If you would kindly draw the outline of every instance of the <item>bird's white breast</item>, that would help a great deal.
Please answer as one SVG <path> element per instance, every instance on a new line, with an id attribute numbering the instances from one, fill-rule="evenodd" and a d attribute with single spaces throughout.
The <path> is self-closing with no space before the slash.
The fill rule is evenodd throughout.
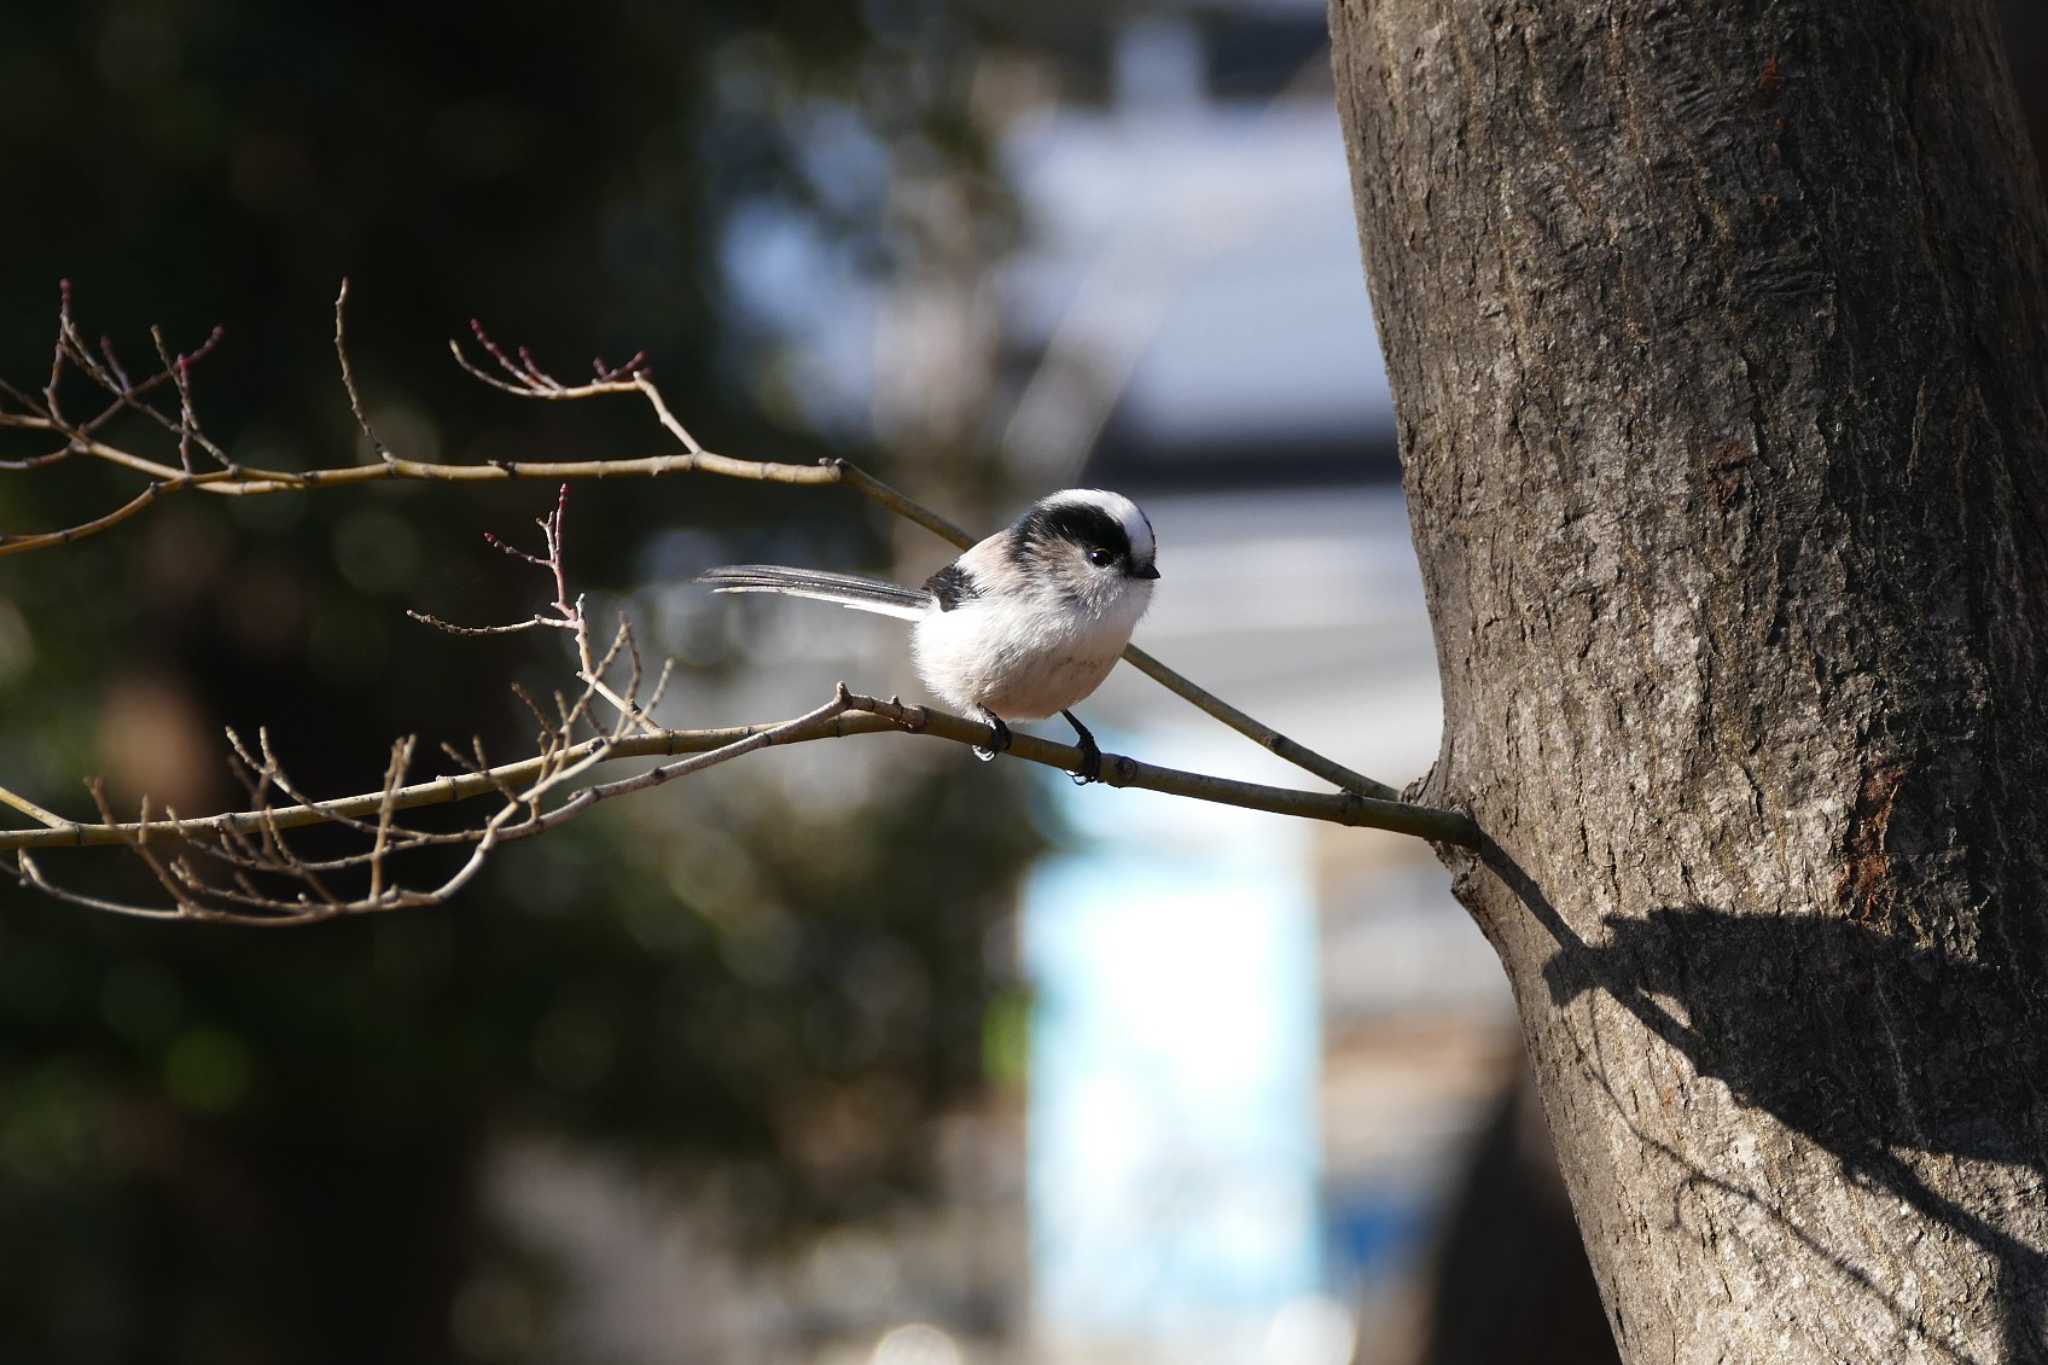
<path id="1" fill-rule="evenodd" d="M 1112 669 L 1149 603 L 1150 582 L 1134 582 L 1097 612 L 1077 611 L 1072 604 L 1056 598 L 968 598 L 950 611 L 928 613 L 913 629 L 913 651 L 920 675 L 934 694 L 955 708 L 982 707 L 1005 719 L 1035 719 L 1050 716 L 1079 702 L 1095 690 Z"/>

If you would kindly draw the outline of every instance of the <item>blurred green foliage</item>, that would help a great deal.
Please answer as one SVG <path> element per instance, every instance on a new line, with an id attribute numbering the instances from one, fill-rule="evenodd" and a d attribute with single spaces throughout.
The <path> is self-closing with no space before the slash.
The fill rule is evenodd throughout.
<path id="1" fill-rule="evenodd" d="M 596 819 L 507 852 L 451 909 L 274 933 L 153 925 L 102 917 L 0 887 L 0 1360 L 84 1361 L 443 1360 L 482 1340 L 512 1354 L 546 1333 L 455 1332 L 478 1284 L 548 1276 L 486 1213 L 479 1177 L 494 1142 L 534 1132 L 600 1145 L 662 1170 L 744 1166 L 759 1239 L 914 1199 L 927 1172 L 921 1121 L 1014 1063 L 1015 1005 L 987 947 L 1010 881 L 1038 840 L 1007 772 L 937 764 L 868 805 L 818 804 L 668 836 L 648 818 Z M 361 455 L 333 366 L 329 308 L 340 277 L 352 276 L 352 358 L 381 429 L 394 445 L 443 459 L 646 454 L 666 447 L 641 404 L 521 404 L 460 377 L 444 347 L 473 314 L 549 359 L 648 350 L 672 406 L 720 449 L 796 461 L 842 452 L 762 398 L 758 331 L 728 305 L 718 268 L 720 231 L 733 206 L 769 199 L 853 239 L 874 270 L 910 248 L 816 188 L 789 133 L 791 100 L 821 90 L 858 113 L 877 143 L 987 179 L 952 73 L 975 41 L 924 6 L 734 1 L 573 11 L 534 5 L 134 3 L 15 7 L 0 60 L 0 154 L 12 209 L 0 218 L 0 374 L 35 389 L 47 373 L 59 276 L 76 280 L 80 321 L 140 363 L 153 322 L 184 350 L 224 323 L 226 342 L 196 373 L 199 410 L 214 436 L 250 462 L 332 465 Z M 559 638 L 451 642 L 404 620 L 409 604 L 462 620 L 514 620 L 539 606 L 538 585 L 480 547 L 482 529 L 516 530 L 552 502 L 552 488 L 368 488 L 276 499 L 176 498 L 103 538 L 0 563 L 0 781 L 65 810 L 84 810 L 78 776 L 106 770 L 126 797 L 169 784 L 186 811 L 233 803 L 217 735 L 266 723 L 301 784 L 326 793 L 374 786 L 392 736 L 485 737 L 495 755 L 517 752 L 528 726 L 503 686 L 509 675 L 560 667 Z M 579 586 L 630 595 L 663 531 L 779 525 L 791 546 L 873 560 L 885 540 L 867 513 L 820 497 L 700 482 L 577 487 L 569 532 Z M 0 473 L 0 530 L 41 530 L 94 516 L 136 491 L 133 478 L 83 461 L 34 475 Z M 70 884 L 147 897 L 140 869 L 110 858 L 51 854 L 45 865 Z"/>

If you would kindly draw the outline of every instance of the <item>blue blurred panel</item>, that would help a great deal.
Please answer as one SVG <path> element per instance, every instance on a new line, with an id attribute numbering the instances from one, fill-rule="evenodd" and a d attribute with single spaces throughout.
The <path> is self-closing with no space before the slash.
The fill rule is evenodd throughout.
<path id="1" fill-rule="evenodd" d="M 1409 1191 L 1375 1186 L 1324 1191 L 1324 1213 L 1331 1274 L 1335 1282 L 1346 1285 L 1368 1283 L 1410 1267 L 1413 1259 L 1425 1253 L 1431 1229 L 1432 1202 Z"/>
<path id="2" fill-rule="evenodd" d="M 1117 839 L 1039 864 L 1025 887 L 1024 948 L 1036 996 L 1031 1052 L 1029 1180 L 1036 1303 L 1040 1321 L 1057 1333 L 1141 1337 L 1216 1315 L 1262 1317 L 1322 1285 L 1316 1094 L 1319 1059 L 1314 918 L 1304 837 L 1283 820 L 1126 791 L 1117 795 Z M 1102 828 L 1099 793 L 1090 812 Z"/>

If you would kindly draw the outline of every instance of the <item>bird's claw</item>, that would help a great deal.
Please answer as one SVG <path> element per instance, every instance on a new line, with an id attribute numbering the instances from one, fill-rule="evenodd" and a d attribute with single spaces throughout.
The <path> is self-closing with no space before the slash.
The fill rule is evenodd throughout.
<path id="1" fill-rule="evenodd" d="M 1067 774 L 1076 786 L 1084 786 L 1100 781 L 1103 756 L 1101 750 L 1091 736 L 1084 736 L 1077 746 L 1083 755 L 1080 767 Z"/>
<path id="2" fill-rule="evenodd" d="M 1062 709 L 1061 714 L 1074 729 L 1076 736 L 1076 745 L 1082 753 L 1081 767 L 1068 774 L 1078 787 L 1101 781 L 1102 753 L 1091 732 L 1071 711 Z"/>
<path id="3" fill-rule="evenodd" d="M 984 713 L 982 718 L 990 725 L 994 733 L 992 742 L 990 746 L 975 745 L 972 750 L 976 757 L 983 762 L 992 762 L 997 755 L 1010 749 L 1013 742 L 1013 738 L 1008 726 L 1001 718 L 989 713 Z"/>

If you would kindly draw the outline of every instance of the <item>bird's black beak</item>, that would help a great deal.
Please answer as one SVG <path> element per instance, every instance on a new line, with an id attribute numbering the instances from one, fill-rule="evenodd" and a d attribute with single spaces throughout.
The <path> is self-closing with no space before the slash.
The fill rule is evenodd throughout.
<path id="1" fill-rule="evenodd" d="M 1156 565 L 1148 564 L 1143 566 L 1132 568 L 1130 576 L 1142 580 L 1157 580 L 1160 576 Z"/>

